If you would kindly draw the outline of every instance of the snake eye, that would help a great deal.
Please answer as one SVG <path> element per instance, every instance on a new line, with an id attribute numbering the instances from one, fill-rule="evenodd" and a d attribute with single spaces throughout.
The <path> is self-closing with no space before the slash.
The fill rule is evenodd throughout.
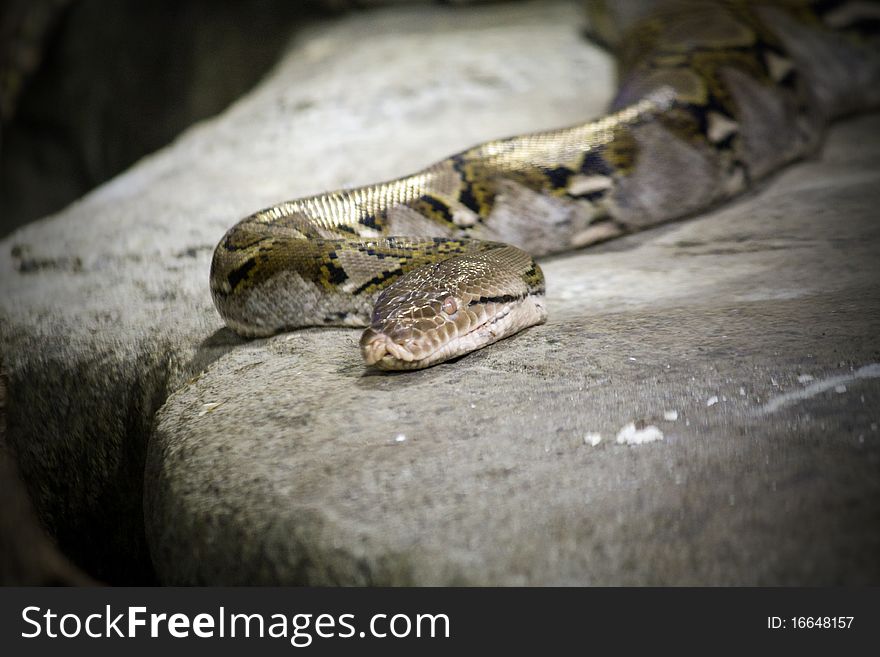
<path id="1" fill-rule="evenodd" d="M 455 299 L 451 295 L 442 301 L 441 309 L 443 313 L 449 316 L 453 315 L 457 312 L 458 306 Z"/>

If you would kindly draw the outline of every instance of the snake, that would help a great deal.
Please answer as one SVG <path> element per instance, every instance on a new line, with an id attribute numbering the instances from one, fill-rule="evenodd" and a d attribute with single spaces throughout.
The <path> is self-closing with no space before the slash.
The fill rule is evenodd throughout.
<path id="1" fill-rule="evenodd" d="M 702 212 L 748 190 L 782 167 L 818 150 L 826 125 L 836 118 L 880 106 L 880 5 L 872 2 L 821 0 L 745 1 L 663 0 L 588 4 L 592 35 L 616 55 L 619 83 L 607 115 L 580 125 L 486 142 L 395 180 L 282 202 L 245 217 L 226 232 L 213 253 L 209 284 L 215 306 L 228 327 L 250 339 L 308 326 L 366 326 L 358 345 L 366 366 L 386 370 L 416 370 L 456 358 L 546 321 L 545 280 L 536 258 L 572 250 Z"/>

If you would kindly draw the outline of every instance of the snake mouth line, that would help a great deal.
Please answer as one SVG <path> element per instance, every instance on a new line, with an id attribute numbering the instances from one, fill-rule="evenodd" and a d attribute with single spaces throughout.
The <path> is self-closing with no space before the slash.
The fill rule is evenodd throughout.
<path id="1" fill-rule="evenodd" d="M 412 370 L 425 368 L 470 352 L 488 345 L 530 326 L 541 323 L 546 319 L 546 312 L 543 301 L 543 295 L 529 295 L 516 304 L 505 306 L 499 311 L 468 331 L 436 346 L 432 351 L 418 358 L 414 353 L 402 345 L 395 342 L 384 333 L 371 328 L 366 329 L 361 340 L 361 351 L 366 364 L 385 370 Z"/>

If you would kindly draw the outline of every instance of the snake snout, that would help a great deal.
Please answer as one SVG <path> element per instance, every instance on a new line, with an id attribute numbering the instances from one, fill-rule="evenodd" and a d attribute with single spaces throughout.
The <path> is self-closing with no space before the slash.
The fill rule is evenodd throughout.
<path id="1" fill-rule="evenodd" d="M 374 328 L 370 327 L 365 330 L 360 340 L 360 348 L 365 363 L 369 366 L 382 364 L 383 360 L 392 360 L 410 362 L 414 360 L 414 354 L 404 346 L 405 340 L 400 342 L 395 339 L 393 334 L 386 334 Z"/>

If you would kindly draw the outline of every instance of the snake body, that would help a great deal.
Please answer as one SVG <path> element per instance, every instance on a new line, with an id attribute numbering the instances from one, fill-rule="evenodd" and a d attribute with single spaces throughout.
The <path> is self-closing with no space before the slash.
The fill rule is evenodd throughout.
<path id="1" fill-rule="evenodd" d="M 229 327 L 247 337 L 265 336 L 296 327 L 322 325 L 367 326 L 360 344 L 365 363 L 384 369 L 418 369 L 467 353 L 546 319 L 543 275 L 534 257 L 570 250 L 701 211 L 743 191 L 782 166 L 816 150 L 826 123 L 837 116 L 880 105 L 880 52 L 874 28 L 880 21 L 880 6 L 869 2 L 757 2 L 676 0 L 656 3 L 615 3 L 593 8 L 591 24 L 599 37 L 618 51 L 620 86 L 608 116 L 578 126 L 488 142 L 442 160 L 417 173 L 388 182 L 281 203 L 246 217 L 227 232 L 213 253 L 210 284 L 215 305 Z"/>

